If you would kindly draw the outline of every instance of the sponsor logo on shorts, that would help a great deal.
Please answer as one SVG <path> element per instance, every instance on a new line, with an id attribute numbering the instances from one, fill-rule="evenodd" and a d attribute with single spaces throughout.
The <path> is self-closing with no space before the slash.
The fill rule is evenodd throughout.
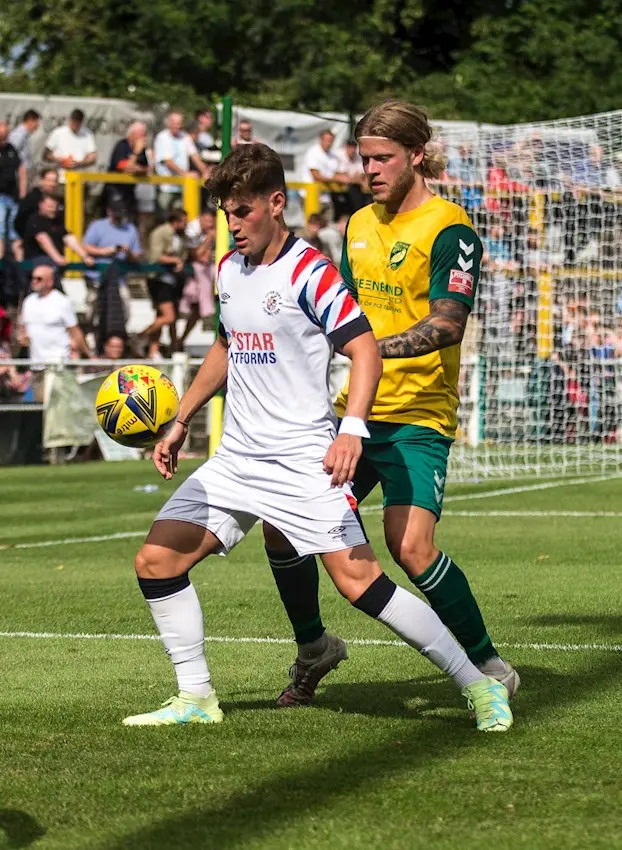
<path id="1" fill-rule="evenodd" d="M 230 293 L 225 292 L 221 292 L 219 298 L 222 303 L 226 303 L 230 298 Z"/>
<path id="2" fill-rule="evenodd" d="M 448 290 L 450 292 L 456 292 L 469 297 L 473 297 L 474 283 L 474 276 L 468 273 L 457 269 L 452 269 L 450 272 Z"/>
<path id="3" fill-rule="evenodd" d="M 343 539 L 346 535 L 346 525 L 338 525 L 329 530 L 328 534 L 334 539 Z"/>
<path id="4" fill-rule="evenodd" d="M 281 309 L 282 301 L 282 297 L 280 293 L 276 291 L 272 291 L 267 293 L 263 301 L 263 309 L 266 314 L 270 316 L 274 316 L 278 315 Z"/>

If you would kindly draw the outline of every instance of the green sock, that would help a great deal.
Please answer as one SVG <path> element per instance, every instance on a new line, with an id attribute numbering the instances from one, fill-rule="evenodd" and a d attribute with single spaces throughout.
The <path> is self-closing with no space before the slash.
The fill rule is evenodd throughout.
<path id="1" fill-rule="evenodd" d="M 301 645 L 318 640 L 325 632 L 321 617 L 318 598 L 319 578 L 316 560 L 313 555 L 306 556 L 290 555 L 265 550 L 267 555 L 280 596 L 293 628 L 296 642 Z"/>
<path id="2" fill-rule="evenodd" d="M 466 577 L 459 567 L 444 552 L 439 552 L 438 558 L 423 573 L 411 579 L 418 589 L 424 594 L 434 611 L 463 647 L 469 658 L 475 665 L 480 665 L 498 655 L 487 632 L 480 610 Z"/>

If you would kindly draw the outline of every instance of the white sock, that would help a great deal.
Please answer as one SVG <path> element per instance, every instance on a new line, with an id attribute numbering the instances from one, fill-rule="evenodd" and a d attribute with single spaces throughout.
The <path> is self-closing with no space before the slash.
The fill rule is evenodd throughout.
<path id="1" fill-rule="evenodd" d="M 211 679 L 204 652 L 204 631 L 203 618 L 200 603 L 194 587 L 190 584 L 182 590 L 165 598 L 147 600 L 156 626 L 159 632 L 166 651 L 173 663 L 178 683 L 179 690 L 206 698 L 212 691 Z"/>
<path id="2" fill-rule="evenodd" d="M 407 643 L 417 649 L 436 666 L 451 677 L 461 689 L 485 677 L 469 659 L 464 651 L 454 639 L 433 610 L 420 599 L 398 585 L 391 598 L 377 618 L 384 623 Z"/>

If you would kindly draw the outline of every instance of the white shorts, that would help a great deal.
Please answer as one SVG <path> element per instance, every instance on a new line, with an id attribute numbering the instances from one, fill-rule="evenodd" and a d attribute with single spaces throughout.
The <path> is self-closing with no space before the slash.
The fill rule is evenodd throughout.
<path id="1" fill-rule="evenodd" d="M 356 502 L 348 485 L 331 489 L 330 478 L 323 470 L 321 462 L 306 462 L 287 458 L 276 460 L 260 460 L 238 456 L 220 448 L 217 453 L 186 480 L 169 499 L 156 517 L 156 521 L 177 520 L 197 524 L 212 532 L 221 543 L 223 553 L 230 551 L 261 518 L 279 530 L 289 541 L 299 555 L 320 554 L 347 549 L 367 542 L 356 508 Z"/>

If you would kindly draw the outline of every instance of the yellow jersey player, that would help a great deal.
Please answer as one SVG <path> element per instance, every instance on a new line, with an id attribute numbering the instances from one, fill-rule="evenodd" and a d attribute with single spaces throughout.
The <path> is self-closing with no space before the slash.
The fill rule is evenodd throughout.
<path id="1" fill-rule="evenodd" d="M 464 209 L 430 192 L 425 179 L 439 177 L 446 164 L 432 140 L 432 131 L 425 112 L 409 103 L 392 99 L 371 108 L 358 123 L 355 134 L 374 203 L 357 211 L 349 221 L 344 243 L 341 275 L 363 309 L 377 338 L 383 360 L 383 374 L 368 422 L 371 437 L 363 442 L 363 453 L 354 478 L 354 494 L 360 503 L 379 482 L 383 490 L 385 539 L 392 555 L 483 673 L 502 681 L 511 696 L 520 685 L 518 674 L 495 650 L 466 577 L 451 557 L 434 546 L 435 526 L 441 514 L 449 451 L 456 433 L 461 342 L 478 283 L 482 246 Z M 313 606 L 312 564 L 292 557 L 267 528 L 266 545 L 280 593 L 294 627 L 299 649 L 291 683 L 278 700 L 282 706 L 309 703 L 319 679 L 346 656 L 340 637 L 325 635 L 318 608 Z M 347 386 L 336 401 L 338 415 L 343 415 L 348 395 Z M 296 570 L 288 570 L 287 555 L 298 561 Z M 312 623 L 310 632 L 301 627 Z"/>

